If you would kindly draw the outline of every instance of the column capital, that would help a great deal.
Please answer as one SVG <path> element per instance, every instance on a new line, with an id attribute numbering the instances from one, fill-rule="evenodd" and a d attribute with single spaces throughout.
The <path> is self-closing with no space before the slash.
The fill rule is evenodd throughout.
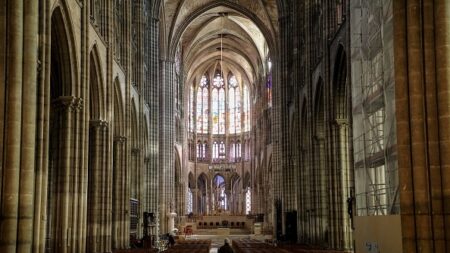
<path id="1" fill-rule="evenodd" d="M 313 136 L 313 141 L 317 142 L 324 141 L 325 137 L 324 138 L 324 134 L 317 134 Z"/>
<path id="2" fill-rule="evenodd" d="M 60 96 L 52 101 L 52 103 L 57 109 L 62 110 L 67 110 L 72 112 L 77 111 L 81 111 L 83 107 L 83 99 L 78 97 L 70 96 Z"/>
<path id="3" fill-rule="evenodd" d="M 348 120 L 346 119 L 336 119 L 332 122 L 337 126 L 340 127 L 344 127 L 349 125 Z"/>
<path id="4" fill-rule="evenodd" d="M 91 127 L 96 128 L 101 128 L 103 129 L 108 128 L 109 123 L 107 121 L 103 120 L 92 120 L 89 122 Z"/>
<path id="5" fill-rule="evenodd" d="M 114 142 L 122 143 L 126 142 L 127 138 L 123 136 L 115 136 L 114 138 Z"/>
<path id="6" fill-rule="evenodd" d="M 139 155 L 139 154 L 141 150 L 140 148 L 131 148 L 131 153 L 134 155 Z"/>

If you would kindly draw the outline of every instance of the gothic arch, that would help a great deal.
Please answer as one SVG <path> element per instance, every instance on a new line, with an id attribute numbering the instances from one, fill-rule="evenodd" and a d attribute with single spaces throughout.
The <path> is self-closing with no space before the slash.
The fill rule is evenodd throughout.
<path id="1" fill-rule="evenodd" d="M 121 89 L 121 85 L 118 77 L 116 77 L 114 81 L 114 89 L 113 94 L 114 92 L 114 99 L 113 97 L 114 103 L 114 120 L 113 118 L 114 126 L 114 135 L 117 136 L 125 136 L 124 123 L 124 113 L 123 98 L 123 94 Z"/>
<path id="2" fill-rule="evenodd" d="M 251 187 L 251 177 L 249 171 L 247 171 L 244 176 L 243 183 L 243 187 L 244 189 L 248 187 Z"/>
<path id="3" fill-rule="evenodd" d="M 195 184 L 195 180 L 194 176 L 192 172 L 189 172 L 188 177 L 188 188 L 193 189 L 195 189 L 196 188 Z"/>
<path id="4" fill-rule="evenodd" d="M 331 131 L 331 138 L 332 156 L 330 157 L 331 171 L 330 175 L 331 189 L 336 193 L 332 195 L 332 203 L 344 203 L 351 194 L 350 192 L 352 187 L 353 175 L 351 165 L 351 156 L 350 152 L 352 143 L 351 137 L 351 96 L 347 81 L 347 55 L 343 46 L 339 45 L 336 54 L 335 63 L 333 67 L 332 92 L 332 100 L 333 108 L 331 118 L 333 120 L 330 127 Z M 332 220 L 341 220 L 342 222 L 338 224 L 334 224 L 336 233 L 332 233 L 331 242 L 332 246 L 336 248 L 346 248 L 350 247 L 348 243 L 351 237 L 351 233 L 345 231 L 350 231 L 350 222 L 349 217 L 345 209 L 340 205 L 333 205 L 330 212 Z"/>
<path id="5" fill-rule="evenodd" d="M 336 59 L 333 68 L 333 94 L 332 98 L 334 99 L 334 119 L 347 119 L 349 112 L 349 102 L 348 104 L 349 98 L 348 93 L 350 92 L 348 88 L 347 81 L 347 58 L 345 50 L 343 46 L 339 45 L 336 55 Z"/>
<path id="6" fill-rule="evenodd" d="M 64 66 L 63 70 L 58 72 L 62 74 L 60 78 L 62 81 L 61 94 L 66 96 L 76 94 L 78 95 L 78 87 L 74 84 L 78 83 L 78 60 L 76 53 L 76 44 L 72 26 L 72 21 L 68 9 L 64 0 L 59 0 L 53 7 L 51 17 L 51 52 L 52 57 L 58 57 L 59 66 L 52 65 L 53 68 Z"/>
<path id="7" fill-rule="evenodd" d="M 139 148 L 139 127 L 138 109 L 137 104 L 134 97 L 131 100 L 131 105 L 130 103 L 131 108 L 130 119 L 130 129 L 131 147 L 134 148 Z"/>
<path id="8" fill-rule="evenodd" d="M 90 53 L 89 72 L 89 105 L 90 119 L 97 119 L 95 120 L 105 119 L 106 112 L 106 108 L 105 103 L 106 105 L 105 96 L 104 85 L 102 72 L 102 68 L 98 52 L 98 49 L 96 45 L 94 45 Z"/>
<path id="9" fill-rule="evenodd" d="M 210 182 L 208 177 L 205 173 L 201 173 L 197 178 L 197 201 L 198 205 L 197 208 L 197 213 L 202 214 L 206 214 L 207 212 L 207 190 L 209 186 Z"/>
<path id="10" fill-rule="evenodd" d="M 49 112 L 48 117 L 48 149 L 46 152 L 48 161 L 47 166 L 46 210 L 42 212 L 46 217 L 45 247 L 52 251 L 58 251 L 60 248 L 59 240 L 63 240 L 63 235 L 59 232 L 70 226 L 59 219 L 62 215 L 61 211 L 65 205 L 69 205 L 70 200 L 64 197 L 64 189 L 69 188 L 70 182 L 63 180 L 64 173 L 68 173 L 67 163 L 68 155 L 72 147 L 68 141 L 70 137 L 66 135 L 68 126 L 72 123 L 68 121 L 67 115 L 72 113 L 73 108 L 78 106 L 81 101 L 74 96 L 74 92 L 77 88 L 77 71 L 76 66 L 77 61 L 75 56 L 74 43 L 66 8 L 64 4 L 58 4 L 53 10 L 51 14 L 50 41 L 50 50 L 49 69 L 50 79 L 48 84 L 50 92 L 47 97 L 51 103 L 49 108 L 44 108 L 45 113 Z M 56 199 L 63 199 L 63 201 L 56 201 Z"/>

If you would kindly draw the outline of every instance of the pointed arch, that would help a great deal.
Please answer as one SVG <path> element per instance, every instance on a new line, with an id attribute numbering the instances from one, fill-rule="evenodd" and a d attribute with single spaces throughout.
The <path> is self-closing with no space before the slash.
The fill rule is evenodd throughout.
<path id="1" fill-rule="evenodd" d="M 100 61 L 97 44 L 96 46 L 95 44 L 90 52 L 89 71 L 89 97 L 90 119 L 105 119 L 106 111 L 105 112 L 106 107 L 105 105 L 106 103 L 104 94 L 105 94 L 101 63 Z"/>
<path id="2" fill-rule="evenodd" d="M 333 109 L 331 117 L 332 123 L 330 127 L 331 131 L 331 143 L 332 155 L 330 159 L 331 169 L 331 188 L 336 190 L 338 193 L 331 196 L 332 203 L 345 202 L 348 197 L 352 196 L 353 174 L 351 149 L 352 145 L 351 134 L 352 130 L 351 121 L 352 123 L 351 90 L 347 81 L 348 62 L 346 52 L 343 46 L 339 45 L 336 52 L 335 62 L 333 67 L 331 104 L 333 104 Z M 350 220 L 347 211 L 337 206 L 332 205 L 330 208 L 331 219 L 338 219 L 343 221 L 339 224 L 335 224 L 335 231 L 339 231 L 339 238 L 346 238 L 338 242 L 334 242 L 338 247 L 345 248 L 344 243 L 350 241 L 351 234 L 342 229 L 345 226 L 350 226 Z M 384 110 L 377 110 L 368 114 L 368 117 L 373 125 L 374 132 L 379 133 L 383 131 L 383 124 Z M 379 166 L 379 172 L 376 172 L 381 180 L 377 182 L 371 182 L 378 187 L 385 187 L 385 183 L 384 170 L 384 166 Z M 386 206 L 389 201 L 384 194 L 372 194 L 380 206 Z M 385 213 L 383 209 L 378 210 L 375 207 L 375 212 Z M 364 172 L 368 173 L 369 169 Z"/>
<path id="3" fill-rule="evenodd" d="M 114 120 L 113 118 L 114 124 L 114 135 L 117 136 L 123 136 L 125 135 L 124 126 L 124 113 L 123 98 L 123 94 L 121 89 L 121 85 L 118 77 L 116 77 L 114 81 Z"/>
<path id="4" fill-rule="evenodd" d="M 251 185 L 251 176 L 249 171 L 247 171 L 244 176 L 243 183 L 243 188 L 245 189 L 246 187 L 250 187 Z"/>
<path id="5" fill-rule="evenodd" d="M 345 50 L 343 46 L 339 45 L 337 52 L 334 66 L 333 71 L 333 86 L 332 84 L 333 89 L 334 107 L 334 113 L 335 119 L 347 119 L 349 110 L 347 100 L 348 102 L 348 95 L 349 91 L 347 85 L 347 58 Z"/>
<path id="6" fill-rule="evenodd" d="M 198 202 L 197 211 L 200 214 L 206 214 L 208 209 L 207 198 L 207 193 L 208 185 L 210 184 L 208 176 L 204 173 L 202 173 L 198 176 L 197 181 L 197 190 L 198 188 L 197 195 L 197 204 Z"/>
<path id="7" fill-rule="evenodd" d="M 77 94 L 76 90 L 78 81 L 78 77 L 76 73 L 78 73 L 78 59 L 76 53 L 76 48 L 75 37 L 73 31 L 71 18 L 67 7 L 65 1 L 58 1 L 58 4 L 54 6 L 51 17 L 51 54 L 52 60 L 60 63 L 57 65 L 51 64 L 51 71 L 52 73 L 56 72 L 60 74 L 59 78 L 61 81 L 62 87 L 52 87 L 51 92 L 58 91 L 56 92 L 66 96 Z"/>
<path id="8" fill-rule="evenodd" d="M 68 158 L 64 151 L 71 148 L 64 133 L 64 127 L 68 123 L 62 113 L 61 106 L 76 102 L 75 100 L 77 84 L 77 65 L 78 63 L 75 52 L 75 44 L 67 9 L 63 1 L 57 5 L 55 5 L 51 13 L 49 34 L 50 36 L 50 60 L 49 64 L 50 78 L 49 83 L 44 84 L 49 86 L 50 93 L 46 95 L 46 99 L 51 102 L 49 106 L 44 105 L 45 114 L 48 116 L 48 144 L 46 153 L 48 161 L 47 166 L 46 190 L 46 218 L 45 244 L 45 249 L 55 252 L 60 251 L 60 245 L 58 242 L 61 237 L 60 231 L 65 229 L 72 224 L 61 222 L 60 218 L 62 206 L 66 204 L 70 204 L 72 200 L 63 197 L 61 191 L 62 187 L 68 187 L 69 182 L 63 180 L 61 175 L 66 169 L 64 165 Z M 65 199 L 62 201 L 56 201 L 56 199 Z M 47 86 L 43 88 L 47 91 Z"/>
<path id="9" fill-rule="evenodd" d="M 139 130 L 138 126 L 139 122 L 138 117 L 138 112 L 137 105 L 135 101 L 135 98 L 132 98 L 131 101 L 131 107 L 130 122 L 130 126 L 131 134 L 130 132 L 131 142 L 132 148 L 138 148 L 139 134 Z"/>
<path id="10" fill-rule="evenodd" d="M 189 172 L 188 177 L 188 188 L 193 189 L 195 188 L 195 180 L 194 176 L 192 172 Z"/>

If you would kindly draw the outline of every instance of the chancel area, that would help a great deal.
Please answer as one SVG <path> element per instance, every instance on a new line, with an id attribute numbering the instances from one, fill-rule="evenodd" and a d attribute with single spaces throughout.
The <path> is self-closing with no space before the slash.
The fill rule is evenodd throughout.
<path id="1" fill-rule="evenodd" d="M 450 63 L 450 0 L 77 0 L 4 0 L 0 5 L 0 252 L 69 253 L 139 252 L 202 253 L 216 252 L 225 243 L 238 253 L 338 252 L 373 253 L 450 253 Z"/>

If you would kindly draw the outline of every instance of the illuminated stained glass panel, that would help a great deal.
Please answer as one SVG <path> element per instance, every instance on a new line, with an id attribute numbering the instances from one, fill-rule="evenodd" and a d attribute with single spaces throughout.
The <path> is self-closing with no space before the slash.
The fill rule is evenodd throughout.
<path id="1" fill-rule="evenodd" d="M 187 206 L 186 204 L 187 212 L 188 214 L 193 212 L 193 196 L 192 192 L 190 188 L 188 188 L 187 201 Z"/>
<path id="2" fill-rule="evenodd" d="M 218 159 L 219 155 L 219 146 L 217 142 L 214 142 L 213 145 L 213 150 L 212 155 L 213 153 L 213 159 Z"/>
<path id="3" fill-rule="evenodd" d="M 212 130 L 213 134 L 218 134 L 219 130 L 219 108 L 218 99 L 219 101 L 218 89 L 214 88 L 212 91 L 212 98 L 211 96 L 212 104 Z"/>
<path id="4" fill-rule="evenodd" d="M 248 87 L 246 86 L 244 86 L 243 93 L 243 116 L 244 120 L 243 124 L 244 128 L 244 132 L 246 132 L 250 130 L 250 107 L 249 94 Z"/>
<path id="5" fill-rule="evenodd" d="M 203 133 L 207 133 L 208 131 L 209 111 L 209 106 L 208 102 L 209 92 L 207 87 L 206 87 L 204 88 L 203 89 L 203 94 L 202 99 L 203 107 L 202 116 L 203 120 L 202 125 L 202 131 Z"/>
<path id="6" fill-rule="evenodd" d="M 219 99 L 218 103 L 219 107 L 219 123 L 218 121 L 219 127 L 219 134 L 225 134 L 225 119 L 226 115 L 225 108 L 225 91 L 222 87 L 219 91 Z"/>
<path id="7" fill-rule="evenodd" d="M 196 129 L 198 133 L 201 133 L 202 125 L 203 121 L 202 112 L 202 107 L 203 103 L 202 102 L 202 96 L 203 94 L 202 89 L 200 86 L 197 90 L 196 103 Z"/>
<path id="8" fill-rule="evenodd" d="M 245 202 L 246 202 L 246 214 L 250 214 L 251 210 L 251 188 L 249 187 L 247 187 Z"/>
<path id="9" fill-rule="evenodd" d="M 234 134 L 236 134 L 241 132 L 241 117 L 240 119 L 241 112 L 240 100 L 241 101 L 240 95 L 240 91 L 237 80 L 235 76 L 231 76 L 229 80 L 228 99 L 229 122 L 229 133 Z"/>
<path id="10" fill-rule="evenodd" d="M 191 85 L 190 89 L 189 104 L 189 123 L 188 121 L 189 126 L 189 130 L 191 133 L 194 129 L 194 116 L 195 118 L 194 111 L 194 89 Z"/>
<path id="11" fill-rule="evenodd" d="M 225 158 L 225 143 L 222 141 L 221 140 L 219 147 L 219 158 L 221 158 L 221 159 Z"/>
<path id="12" fill-rule="evenodd" d="M 228 103 L 229 109 L 228 107 L 229 115 L 229 133 L 235 133 L 236 123 L 236 119 L 235 102 L 235 98 L 234 94 L 235 92 L 235 88 L 229 88 L 228 93 Z"/>
<path id="13" fill-rule="evenodd" d="M 209 105 L 208 100 L 209 96 L 208 83 L 206 76 L 203 76 L 200 81 L 199 88 L 198 86 L 197 92 L 197 96 L 196 100 L 197 104 L 196 111 L 196 120 L 197 128 L 196 126 L 197 133 L 207 133 L 208 131 Z"/>

